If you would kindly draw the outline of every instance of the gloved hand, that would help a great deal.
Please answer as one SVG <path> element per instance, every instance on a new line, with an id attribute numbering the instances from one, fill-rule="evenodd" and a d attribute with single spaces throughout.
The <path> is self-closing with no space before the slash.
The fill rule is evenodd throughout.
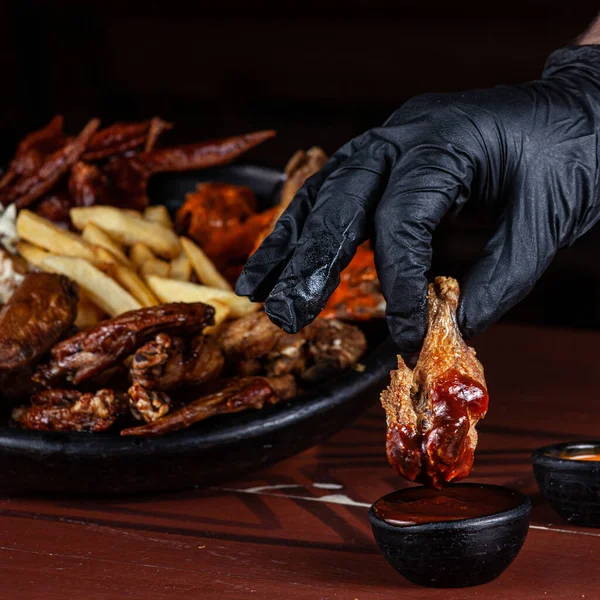
<path id="1" fill-rule="evenodd" d="M 288 332 L 297 331 L 318 316 L 360 243 L 371 237 L 374 245 L 376 264 L 387 306 L 387 323 L 401 352 L 412 352 L 421 345 L 426 329 L 426 295 L 432 234 L 443 215 L 452 207 L 459 207 L 468 201 L 484 204 L 498 214 L 497 228 L 480 257 L 462 283 L 462 298 L 458 315 L 460 328 L 470 338 L 492 323 L 527 294 L 549 264 L 557 250 L 572 243 L 599 220 L 600 96 L 600 46 L 579 46 L 560 50 L 550 55 L 541 80 L 521 85 L 451 94 L 433 94 L 416 97 L 397 110 L 382 127 L 368 131 L 339 149 L 320 172 L 307 180 L 270 235 L 248 262 L 235 288 L 237 293 L 265 303 L 265 310 L 272 320 Z"/>

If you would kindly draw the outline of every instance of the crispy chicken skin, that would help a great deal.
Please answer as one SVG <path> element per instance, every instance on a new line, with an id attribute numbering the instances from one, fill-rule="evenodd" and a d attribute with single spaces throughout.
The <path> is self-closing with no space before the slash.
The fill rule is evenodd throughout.
<path id="1" fill-rule="evenodd" d="M 76 285 L 64 276 L 47 273 L 30 273 L 23 281 L 0 312 L 0 373 L 23 368 L 33 363 L 43 356 L 72 326 L 76 316 L 78 297 Z"/>
<path id="2" fill-rule="evenodd" d="M 13 420 L 21 427 L 27 429 L 47 431 L 103 431 L 112 426 L 118 417 L 126 413 L 127 404 L 123 395 L 117 394 L 109 389 L 103 389 L 93 393 L 85 393 L 75 390 L 53 389 L 43 391 L 31 397 L 31 405 L 15 408 L 12 413 Z"/>
<path id="3" fill-rule="evenodd" d="M 472 468 L 477 440 L 476 423 L 487 414 L 488 397 L 483 368 L 472 349 L 463 340 L 456 321 L 456 312 L 459 300 L 459 287 L 455 279 L 439 277 L 429 286 L 428 297 L 429 307 L 428 330 L 419 359 L 412 372 L 398 356 L 398 369 L 392 372 L 390 386 L 381 393 L 381 401 L 387 416 L 387 438 L 386 449 L 389 463 L 396 471 L 411 481 L 420 481 L 441 489 L 444 483 L 462 479 L 469 475 Z"/>
<path id="4" fill-rule="evenodd" d="M 35 381 L 48 387 L 54 385 L 64 378 L 76 385 L 104 371 L 134 353 L 137 348 L 152 339 L 160 332 L 168 334 L 184 333 L 189 336 L 199 333 L 206 326 L 214 324 L 214 308 L 202 303 L 171 303 L 127 312 L 115 318 L 107 320 L 56 345 L 51 351 L 51 360 L 46 364 L 40 366 L 34 376 Z"/>

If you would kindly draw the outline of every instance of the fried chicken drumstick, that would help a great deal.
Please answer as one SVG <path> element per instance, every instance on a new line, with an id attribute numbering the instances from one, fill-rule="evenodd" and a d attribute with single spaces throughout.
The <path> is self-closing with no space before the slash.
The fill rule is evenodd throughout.
<path id="1" fill-rule="evenodd" d="M 193 335 L 200 332 L 206 326 L 214 324 L 214 308 L 202 303 L 171 303 L 128 312 L 117 317 L 103 322 L 58 344 L 51 349 L 51 362 L 40 366 L 33 377 L 34 381 L 48 387 L 59 383 L 63 378 L 76 385 L 96 375 L 117 364 L 159 333 L 174 334 L 183 332 L 187 335 Z"/>
<path id="2" fill-rule="evenodd" d="M 444 483 L 464 479 L 472 469 L 477 438 L 475 427 L 478 421 L 485 416 L 488 405 L 488 396 L 483 369 L 473 350 L 463 340 L 456 321 L 456 312 L 459 300 L 459 288 L 456 280 L 439 276 L 429 287 L 428 295 L 429 309 L 427 334 L 415 369 L 411 371 L 399 355 L 397 370 L 391 373 L 391 385 L 381 393 L 381 401 L 387 415 L 387 439 L 386 448 L 389 464 L 401 475 L 412 481 L 419 481 L 441 489 Z"/>

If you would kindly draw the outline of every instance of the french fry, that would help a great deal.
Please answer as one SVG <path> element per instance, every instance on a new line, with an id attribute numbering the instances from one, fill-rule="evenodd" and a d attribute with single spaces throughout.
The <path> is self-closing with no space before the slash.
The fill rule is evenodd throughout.
<path id="1" fill-rule="evenodd" d="M 172 230 L 174 229 L 174 225 L 168 210 L 166 206 L 162 205 L 151 205 L 145 209 L 143 214 L 143 218 L 149 221 L 161 224 L 166 227 Z"/>
<path id="2" fill-rule="evenodd" d="M 38 268 L 42 268 L 42 264 L 45 258 L 50 257 L 50 253 L 43 249 L 28 242 L 21 241 L 16 244 L 17 251 L 30 264 Z"/>
<path id="3" fill-rule="evenodd" d="M 140 274 L 145 277 L 151 275 L 157 275 L 163 277 L 168 277 L 170 270 L 170 265 L 166 262 L 156 258 L 147 261 L 141 266 L 140 270 Z"/>
<path id="4" fill-rule="evenodd" d="M 145 262 L 155 259 L 156 257 L 150 248 L 145 244 L 141 242 L 138 242 L 132 246 L 129 253 L 130 259 L 134 266 L 139 270 Z"/>
<path id="5" fill-rule="evenodd" d="M 113 317 L 128 311 L 141 308 L 141 304 L 115 281 L 92 264 L 80 258 L 57 256 L 49 256 L 41 263 L 44 269 L 63 274 L 76 282 L 96 305 L 106 313 Z"/>
<path id="6" fill-rule="evenodd" d="M 179 281 L 165 278 L 154 275 L 145 277 L 149 287 L 162 302 L 203 302 L 210 305 L 212 301 L 218 301 L 229 307 L 231 318 L 238 318 L 258 310 L 262 304 L 252 303 L 247 297 L 239 297 L 235 293 L 189 282 Z"/>
<path id="7" fill-rule="evenodd" d="M 96 259 L 92 246 L 80 236 L 59 227 L 52 222 L 26 209 L 19 211 L 16 223 L 17 233 L 21 239 L 38 246 L 54 254 L 65 256 L 81 258 L 92 262 Z"/>
<path id="8" fill-rule="evenodd" d="M 76 320 L 74 324 L 78 329 L 82 330 L 90 328 L 94 326 L 106 317 L 105 313 L 83 292 L 80 289 Z"/>
<path id="9" fill-rule="evenodd" d="M 143 218 L 143 216 L 141 212 L 133 209 L 119 209 L 123 212 L 133 217 L 138 218 Z"/>
<path id="10" fill-rule="evenodd" d="M 170 269 L 168 277 L 183 281 L 189 281 L 192 273 L 192 266 L 185 252 L 181 252 L 179 256 L 171 261 L 170 265 Z"/>
<path id="11" fill-rule="evenodd" d="M 154 306 L 159 304 L 158 300 L 142 279 L 131 269 L 124 265 L 118 263 L 113 266 L 113 276 L 121 286 L 135 297 L 140 303 L 144 307 Z"/>
<path id="12" fill-rule="evenodd" d="M 214 326 L 206 327 L 203 331 L 204 334 L 210 335 L 214 333 L 214 332 L 221 323 L 227 319 L 231 312 L 230 308 L 222 302 L 213 299 L 209 304 L 215 309 L 214 318 Z"/>
<path id="13" fill-rule="evenodd" d="M 182 248 L 192 264 L 193 269 L 201 283 L 207 286 L 232 292 L 233 290 L 231 286 L 219 272 L 212 262 L 200 247 L 188 238 L 182 237 L 180 239 Z"/>
<path id="14" fill-rule="evenodd" d="M 72 222 L 76 228 L 82 230 L 90 223 L 94 223 L 118 242 L 131 247 L 137 242 L 143 242 L 154 252 L 158 255 L 169 259 L 176 258 L 180 252 L 180 244 L 177 236 L 173 231 L 161 224 L 141 219 L 117 208 L 109 206 L 94 206 L 90 207 L 76 207 L 71 209 L 70 214 Z"/>
<path id="15" fill-rule="evenodd" d="M 125 254 L 118 243 L 115 241 L 106 233 L 92 222 L 85 226 L 82 232 L 82 238 L 92 245 L 103 247 L 109 251 L 122 263 L 128 266 L 132 266 L 130 261 Z"/>
<path id="16" fill-rule="evenodd" d="M 101 246 L 93 246 L 94 251 L 96 258 L 94 265 L 102 271 L 111 275 L 115 264 L 119 264 L 118 259 L 109 251 L 105 248 Z"/>

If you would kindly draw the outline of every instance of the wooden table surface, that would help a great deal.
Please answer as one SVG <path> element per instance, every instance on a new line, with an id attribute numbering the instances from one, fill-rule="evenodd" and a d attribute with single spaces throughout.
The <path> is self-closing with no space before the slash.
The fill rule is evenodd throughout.
<path id="1" fill-rule="evenodd" d="M 480 438 L 472 480 L 507 485 L 532 495 L 534 506 L 531 528 L 523 549 L 511 567 L 497 581 L 475 588 L 440 590 L 418 588 L 400 577 L 380 556 L 373 541 L 367 517 L 368 506 L 378 497 L 403 485 L 387 465 L 384 454 L 384 417 L 378 402 L 356 422 L 320 446 L 281 463 L 213 489 L 133 498 L 92 499 L 3 496 L 0 500 L 0 599 L 5 600 L 123 599 L 212 598 L 318 599 L 337 598 L 367 600 L 377 598 L 447 600 L 487 598 L 500 599 L 600 599 L 600 530 L 575 527 L 561 520 L 542 500 L 535 485 L 530 460 L 530 450 L 547 443 L 574 439 L 599 438 L 600 402 L 597 383 L 600 370 L 599 333 L 540 329 L 506 325 L 493 328 L 475 343 L 484 364 L 491 394 L 490 411 L 479 427 Z"/>

